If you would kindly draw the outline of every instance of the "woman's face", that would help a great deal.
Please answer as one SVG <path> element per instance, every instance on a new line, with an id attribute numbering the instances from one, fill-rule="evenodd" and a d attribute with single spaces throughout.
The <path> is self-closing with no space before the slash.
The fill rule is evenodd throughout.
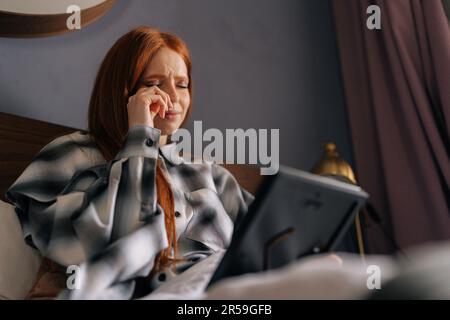
<path id="1" fill-rule="evenodd" d="M 158 50 L 145 70 L 141 79 L 141 87 L 146 86 L 150 87 L 156 85 L 169 95 L 175 110 L 174 115 L 168 115 L 163 119 L 156 115 L 154 121 L 154 126 L 161 131 L 161 135 L 169 135 L 178 129 L 185 118 L 190 104 L 190 96 L 188 88 L 189 81 L 187 69 L 186 65 L 182 57 L 174 51 L 165 47 L 163 47 Z"/>

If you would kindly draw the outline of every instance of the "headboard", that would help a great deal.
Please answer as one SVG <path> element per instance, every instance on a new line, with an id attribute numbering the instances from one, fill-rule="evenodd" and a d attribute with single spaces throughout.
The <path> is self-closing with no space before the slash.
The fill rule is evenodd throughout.
<path id="1" fill-rule="evenodd" d="M 0 112 L 0 199 L 6 202 L 5 195 L 6 191 L 20 175 L 38 152 L 47 144 L 55 138 L 78 130 L 78 129 L 54 124 L 46 122 L 23 117 Z M 243 188 L 254 194 L 257 190 L 263 178 L 260 174 L 259 167 L 250 165 L 234 165 L 226 164 L 222 165 L 229 170 L 236 178 Z"/>

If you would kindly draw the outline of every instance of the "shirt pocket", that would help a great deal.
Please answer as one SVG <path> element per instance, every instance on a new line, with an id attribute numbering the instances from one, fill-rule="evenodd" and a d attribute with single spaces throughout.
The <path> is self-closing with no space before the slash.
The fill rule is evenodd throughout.
<path id="1" fill-rule="evenodd" d="M 185 237 L 192 240 L 201 242 L 202 243 L 214 251 L 227 248 L 230 242 L 234 226 L 233 222 L 223 206 L 220 199 L 214 190 L 207 188 L 202 188 L 191 192 L 185 192 L 187 206 L 191 207 L 193 213 L 191 218 L 188 222 L 185 232 Z"/>

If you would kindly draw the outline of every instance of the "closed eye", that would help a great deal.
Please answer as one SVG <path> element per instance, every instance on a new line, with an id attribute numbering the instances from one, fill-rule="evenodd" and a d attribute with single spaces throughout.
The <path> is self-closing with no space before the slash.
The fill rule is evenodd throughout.
<path id="1" fill-rule="evenodd" d="M 150 83 L 145 85 L 148 87 L 154 86 L 161 87 L 162 85 L 162 83 Z M 181 85 L 178 85 L 176 86 L 182 89 L 188 89 L 188 85 L 183 85 L 179 84 Z"/>
<path id="2" fill-rule="evenodd" d="M 150 83 L 145 85 L 149 87 L 154 86 L 158 86 L 158 87 L 162 85 L 163 84 L 158 83 L 160 84 L 156 83 Z"/>

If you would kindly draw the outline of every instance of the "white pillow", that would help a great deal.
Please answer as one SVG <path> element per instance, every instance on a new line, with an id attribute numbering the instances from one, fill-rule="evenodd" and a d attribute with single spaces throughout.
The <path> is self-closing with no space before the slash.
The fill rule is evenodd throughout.
<path id="1" fill-rule="evenodd" d="M 12 205 L 4 202 L 0 200 L 0 299 L 23 299 L 29 291 L 34 283 L 42 259 L 38 251 L 32 248 L 26 244 L 23 238 L 22 231 L 19 220 Z"/>

